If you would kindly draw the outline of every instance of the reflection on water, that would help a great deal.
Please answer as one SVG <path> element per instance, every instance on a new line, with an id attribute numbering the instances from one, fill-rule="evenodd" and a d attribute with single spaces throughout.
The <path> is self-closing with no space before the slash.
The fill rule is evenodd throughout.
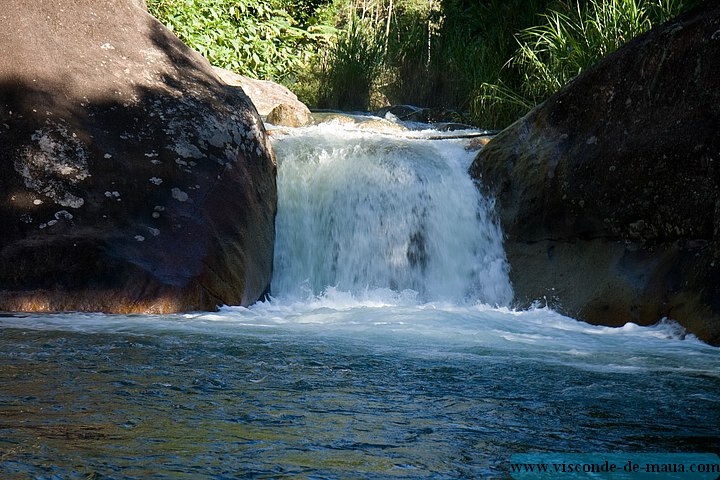
<path id="1" fill-rule="evenodd" d="M 68 315 L 5 319 L 0 322 L 0 474 L 5 478 L 501 478 L 506 476 L 509 455 L 531 451 L 572 452 L 717 451 L 720 447 L 718 404 L 720 397 L 720 359 L 716 350 L 691 339 L 673 338 L 673 327 L 610 329 L 586 325 L 547 311 L 509 312 L 484 308 L 392 307 L 314 305 L 298 311 L 279 304 L 228 310 L 220 314 L 158 318 L 86 316 L 79 318 Z"/>
<path id="2" fill-rule="evenodd" d="M 512 297 L 501 233 L 465 170 L 473 157 L 455 140 L 438 143 L 334 130 L 326 125 L 277 136 L 280 187 L 273 301 L 248 308 L 228 308 L 217 314 L 158 316 L 49 315 L 0 316 L 0 478 L 42 479 L 263 478 L 324 479 L 444 479 L 507 478 L 512 454 L 534 452 L 718 452 L 720 448 L 720 351 L 683 334 L 671 322 L 645 328 L 629 325 L 618 329 L 590 326 L 542 308 L 521 312 L 478 304 L 506 305 Z"/>

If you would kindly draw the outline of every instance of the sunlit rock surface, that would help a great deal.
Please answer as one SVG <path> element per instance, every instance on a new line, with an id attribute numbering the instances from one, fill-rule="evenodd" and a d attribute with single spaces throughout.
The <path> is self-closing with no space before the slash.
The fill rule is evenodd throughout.
<path id="1" fill-rule="evenodd" d="M 240 87 L 250 98 L 260 115 L 268 117 L 268 121 L 276 125 L 295 127 L 306 125 L 311 122 L 311 114 L 309 108 L 299 100 L 296 95 L 283 85 L 270 81 L 253 79 L 219 67 L 212 67 L 216 74 L 227 84 L 231 86 Z"/>
<path id="2" fill-rule="evenodd" d="M 271 110 L 266 118 L 266 122 L 276 125 L 292 127 L 299 127 L 307 125 L 310 121 L 310 115 L 306 107 L 303 109 L 299 109 L 285 103 L 281 103 Z"/>
<path id="3" fill-rule="evenodd" d="M 616 326 L 628 322 L 651 324 L 665 316 L 677 320 L 691 332 L 712 343 L 720 343 L 720 3 L 707 3 L 635 40 L 577 78 L 571 84 L 492 140 L 479 154 L 470 171 L 497 199 L 498 211 L 506 236 L 506 247 L 518 304 L 524 305 L 538 299 L 582 320 Z"/>
<path id="4" fill-rule="evenodd" d="M 276 204 L 275 161 L 260 119 L 242 90 L 221 84 L 206 60 L 183 44 L 133 0 L 110 1 L 26 2 L 11 0 L 2 4 L 0 37 L 0 226 L 0 310 L 46 311 L 163 312 L 214 308 L 222 304 L 249 304 L 255 302 L 270 284 Z"/>

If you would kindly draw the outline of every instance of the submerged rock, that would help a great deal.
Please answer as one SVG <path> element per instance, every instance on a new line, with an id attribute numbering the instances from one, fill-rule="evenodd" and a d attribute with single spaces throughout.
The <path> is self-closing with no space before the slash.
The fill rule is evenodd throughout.
<path id="1" fill-rule="evenodd" d="M 0 220 L 4 230 L 0 239 L 0 310 L 33 311 L 173 312 L 182 310 L 213 309 L 222 304 L 249 304 L 255 302 L 269 286 L 272 264 L 276 205 L 275 162 L 260 119 L 243 91 L 221 84 L 208 63 L 148 14 L 137 0 L 102 2 L 78 0 L 57 5 L 12 0 L 3 4 L 3 27 L 0 33 Z"/>
<path id="2" fill-rule="evenodd" d="M 383 118 L 390 114 L 400 120 L 405 121 L 409 121 L 427 123 L 429 122 L 430 110 L 426 108 L 419 107 L 411 105 L 394 105 L 392 106 L 384 107 L 374 113 L 377 116 Z"/>
<path id="3" fill-rule="evenodd" d="M 603 325 L 652 324 L 666 316 L 681 323 L 688 331 L 713 344 L 720 344 L 720 87 L 720 3 L 707 1 L 704 5 L 636 39 L 584 73 L 551 98 L 493 139 L 479 154 L 470 171 L 497 200 L 497 211 L 506 235 L 506 247 L 518 304 L 526 305 L 537 299 L 577 318 Z"/>
<path id="4" fill-rule="evenodd" d="M 459 129 L 476 128 L 465 123 L 466 119 L 466 115 L 456 110 L 452 110 L 441 108 L 428 108 L 411 105 L 394 105 L 384 107 L 376 111 L 375 115 L 384 119 L 389 114 L 401 121 L 424 123 L 432 123 L 436 129 L 446 131 Z"/>

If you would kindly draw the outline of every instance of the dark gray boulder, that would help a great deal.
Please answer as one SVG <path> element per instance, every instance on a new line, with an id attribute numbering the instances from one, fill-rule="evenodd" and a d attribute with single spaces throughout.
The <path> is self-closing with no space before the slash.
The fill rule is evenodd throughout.
<path id="1" fill-rule="evenodd" d="M 42 2 L 4 1 L 0 34 L 0 226 L 0 310 L 37 311 L 170 312 L 214 308 L 223 304 L 252 304 L 269 286 L 272 266 L 276 204 L 275 161 L 260 118 L 243 91 L 221 84 L 206 60 L 180 42 L 173 34 L 150 16 L 138 0 Z"/>
<path id="2" fill-rule="evenodd" d="M 665 317 L 675 320 L 702 339 L 720 345 L 720 2 L 707 2 L 696 9 L 636 39 L 579 76 L 565 88 L 493 139 L 479 154 L 470 171 L 488 193 L 496 197 L 498 214 L 506 236 L 506 244 L 518 306 L 539 300 L 577 318 L 603 325 L 652 324 Z"/>

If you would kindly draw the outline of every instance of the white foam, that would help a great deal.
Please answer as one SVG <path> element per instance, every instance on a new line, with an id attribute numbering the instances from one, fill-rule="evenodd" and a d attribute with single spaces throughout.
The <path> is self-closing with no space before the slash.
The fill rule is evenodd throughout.
<path id="1" fill-rule="evenodd" d="M 457 140 L 434 141 L 358 131 L 343 126 L 323 125 L 294 130 L 286 134 L 273 137 L 278 163 L 278 206 L 276 251 L 272 289 L 280 297 L 306 298 L 308 293 L 316 295 L 331 286 L 357 295 L 366 290 L 390 289 L 399 292 L 413 290 L 420 300 L 482 301 L 499 305 L 510 303 L 512 294 L 499 226 L 492 220 L 492 203 L 482 198 L 466 170 L 473 158 Z"/>

